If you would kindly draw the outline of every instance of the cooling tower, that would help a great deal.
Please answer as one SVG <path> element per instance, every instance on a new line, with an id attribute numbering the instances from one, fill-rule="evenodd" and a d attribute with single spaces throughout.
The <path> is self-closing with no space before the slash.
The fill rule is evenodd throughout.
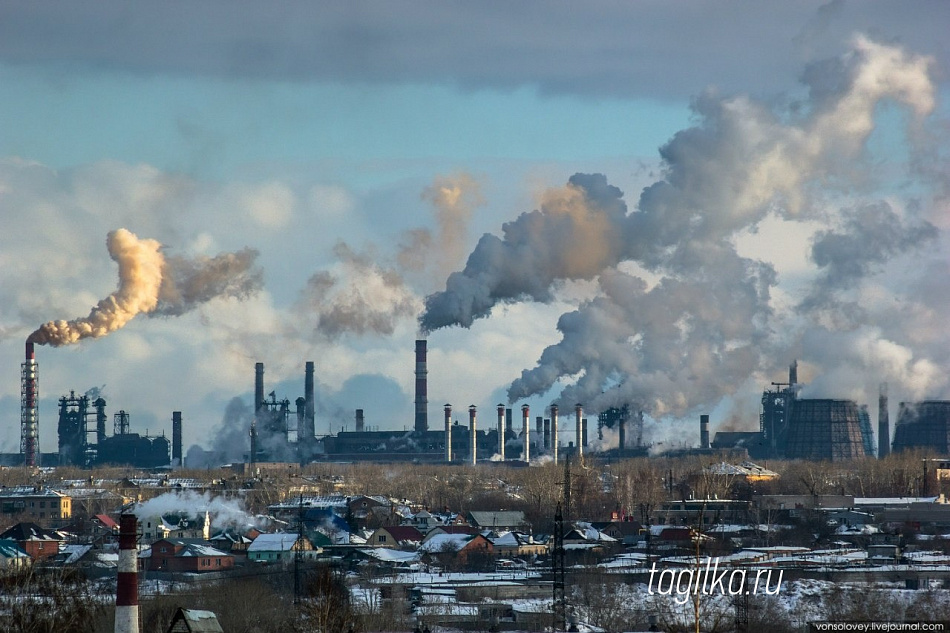
<path id="1" fill-rule="evenodd" d="M 918 402 L 900 402 L 893 443 L 893 452 L 916 448 L 933 450 L 942 455 L 950 454 L 950 401 L 940 401 L 933 400 Z"/>
<path id="2" fill-rule="evenodd" d="M 784 456 L 789 459 L 823 460 L 840 461 L 868 456 L 861 427 L 861 414 L 859 406 L 854 401 L 821 399 L 803 399 L 794 401 L 790 419 Z"/>

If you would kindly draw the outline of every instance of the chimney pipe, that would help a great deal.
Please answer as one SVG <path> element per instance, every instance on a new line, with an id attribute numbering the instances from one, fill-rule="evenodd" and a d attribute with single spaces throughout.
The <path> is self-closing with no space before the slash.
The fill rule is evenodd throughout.
<path id="1" fill-rule="evenodd" d="M 119 549 L 114 633 L 139 633 L 138 618 L 137 556 L 136 540 L 137 536 L 137 522 L 135 514 L 122 514 L 120 518 Z"/>
<path id="2" fill-rule="evenodd" d="M 505 405 L 500 403 L 497 406 L 498 421 L 497 425 L 498 443 L 498 451 L 501 461 L 505 460 Z"/>
<path id="3" fill-rule="evenodd" d="M 789 367 L 789 381 L 790 387 L 795 385 L 798 383 L 797 374 L 797 360 L 794 360 Z"/>
<path id="4" fill-rule="evenodd" d="M 307 361 L 305 364 L 305 407 L 304 424 L 302 436 L 306 442 L 311 442 L 315 437 L 315 407 L 314 384 L 314 361 Z M 298 432 L 298 442 L 302 434 Z"/>
<path id="5" fill-rule="evenodd" d="M 445 445 L 445 461 L 451 463 L 453 458 L 452 451 L 452 406 L 448 402 L 444 407 Z"/>
<path id="6" fill-rule="evenodd" d="M 172 465 L 181 468 L 185 465 L 183 463 L 182 444 L 182 416 L 180 411 L 173 411 L 172 418 Z"/>
<path id="7" fill-rule="evenodd" d="M 255 364 L 255 400 L 254 409 L 255 417 L 258 415 L 263 406 L 264 400 L 264 363 L 259 362 Z"/>
<path id="8" fill-rule="evenodd" d="M 551 418 L 552 450 L 553 460 L 556 465 L 558 462 L 558 445 L 559 441 L 558 428 L 558 409 L 557 405 L 553 404 L 551 406 Z"/>
<path id="9" fill-rule="evenodd" d="M 23 456 L 25 466 L 32 467 L 39 465 L 38 410 L 38 368 L 35 358 L 34 342 L 28 338 L 25 344 L 25 359 L 21 367 L 21 452 Z"/>
<path id="10" fill-rule="evenodd" d="M 551 440 L 550 419 L 546 417 L 543 421 L 543 447 L 546 452 L 550 451 L 551 445 Z"/>
<path id="11" fill-rule="evenodd" d="M 364 409 L 355 409 L 355 432 L 364 432 Z"/>
<path id="12" fill-rule="evenodd" d="M 879 392 L 878 437 L 878 458 L 880 459 L 888 456 L 890 452 L 890 439 L 889 416 L 888 393 L 888 383 L 880 383 Z"/>
<path id="13" fill-rule="evenodd" d="M 626 410 L 624 407 L 618 417 L 618 448 L 621 453 L 625 450 L 626 442 L 626 431 L 625 427 L 627 414 L 626 415 Z"/>
<path id="14" fill-rule="evenodd" d="M 709 415 L 704 414 L 700 416 L 700 449 L 710 449 L 709 421 Z"/>
<path id="15" fill-rule="evenodd" d="M 415 372 L 416 378 L 415 419 L 415 433 L 424 433 L 428 431 L 427 412 L 427 367 L 426 362 L 427 344 L 426 340 L 416 340 L 415 346 L 416 362 L 416 368 Z"/>
<path id="16" fill-rule="evenodd" d="M 476 464 L 477 439 L 476 430 L 476 405 L 470 405 L 469 410 L 470 438 L 470 453 L 472 466 Z"/>
<path id="17" fill-rule="evenodd" d="M 576 433 L 575 444 L 578 457 L 583 457 L 583 408 L 582 404 L 578 403 L 575 406 L 576 428 Z"/>
<path id="18" fill-rule="evenodd" d="M 523 447 L 522 458 L 526 463 L 530 463 L 530 424 L 529 413 L 530 409 L 528 404 L 524 404 L 522 407 L 522 417 Z"/>

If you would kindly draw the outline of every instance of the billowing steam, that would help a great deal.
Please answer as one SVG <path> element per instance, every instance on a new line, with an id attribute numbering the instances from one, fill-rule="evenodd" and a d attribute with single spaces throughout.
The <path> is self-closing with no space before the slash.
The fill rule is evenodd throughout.
<path id="1" fill-rule="evenodd" d="M 235 254 L 223 254 L 216 257 L 190 260 L 179 257 L 166 259 L 161 251 L 162 245 L 154 239 L 141 239 L 127 229 L 121 228 L 107 234 L 107 247 L 111 258 L 119 265 L 119 288 L 96 305 L 87 317 L 67 321 L 61 320 L 48 322 L 30 335 L 29 340 L 35 343 L 56 346 L 71 344 L 86 338 L 99 338 L 123 327 L 138 314 L 156 314 L 179 315 L 216 296 L 245 296 L 261 287 L 261 272 L 252 268 L 257 253 L 249 248 Z"/>
<path id="2" fill-rule="evenodd" d="M 140 519 L 172 515 L 195 520 L 207 512 L 213 529 L 222 529 L 230 527 L 243 528 L 256 525 L 254 517 L 246 512 L 240 499 L 230 499 L 220 496 L 213 497 L 208 493 L 199 494 L 194 491 L 187 490 L 166 493 L 136 505 L 133 513 Z"/>
<path id="3" fill-rule="evenodd" d="M 559 399 L 598 408 L 629 403 L 653 416 L 682 415 L 698 404 L 715 402 L 751 377 L 767 375 L 790 361 L 789 350 L 808 348 L 809 332 L 845 326 L 823 322 L 813 310 L 840 304 L 841 293 L 852 292 L 890 260 L 936 241 L 937 229 L 918 216 L 917 204 L 896 206 L 868 197 L 876 187 L 887 196 L 894 192 L 876 181 L 876 165 L 868 147 L 877 107 L 885 100 L 898 103 L 909 113 L 906 141 L 912 157 L 923 135 L 917 133 L 934 107 L 934 87 L 928 75 L 930 59 L 857 36 L 847 57 L 808 69 L 809 99 L 782 113 L 747 97 L 702 96 L 694 104 L 698 125 L 678 133 L 660 151 L 664 178 L 642 190 L 636 209 L 629 213 L 620 191 L 599 174 L 572 176 L 566 187 L 546 193 L 539 208 L 502 226 L 502 237 L 483 235 L 462 271 L 451 274 L 443 291 L 427 297 L 420 324 L 425 332 L 453 325 L 470 326 L 475 319 L 489 316 L 495 304 L 528 300 L 549 302 L 562 280 L 596 280 L 601 294 L 558 320 L 562 341 L 545 349 L 536 367 L 526 371 L 509 387 L 509 401 L 547 392 L 559 381 L 570 382 Z M 797 315 L 773 299 L 778 277 L 772 263 L 740 255 L 736 238 L 752 231 L 765 219 L 825 221 L 813 240 L 812 259 L 819 268 Z M 832 207 L 855 193 L 864 200 L 838 215 Z M 862 327 L 866 321 L 857 310 L 846 327 Z M 912 336 L 895 327 L 887 336 Z"/>

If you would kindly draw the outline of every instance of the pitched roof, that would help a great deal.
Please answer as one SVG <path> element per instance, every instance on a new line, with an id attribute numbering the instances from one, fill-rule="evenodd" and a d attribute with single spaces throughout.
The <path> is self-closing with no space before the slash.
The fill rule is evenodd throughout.
<path id="1" fill-rule="evenodd" d="M 409 541 L 420 542 L 423 537 L 422 533 L 416 528 L 412 526 L 386 526 L 379 529 L 386 531 L 395 538 L 398 542 Z"/>
<path id="2" fill-rule="evenodd" d="M 15 541 L 10 539 L 0 539 L 0 557 L 9 559 L 24 558 L 29 558 L 29 555 L 21 549 Z"/>
<path id="3" fill-rule="evenodd" d="M 252 542 L 248 548 L 248 552 L 265 551 L 291 551 L 297 540 L 298 535 L 291 533 L 280 533 L 276 534 L 261 534 Z"/>
<path id="4" fill-rule="evenodd" d="M 65 540 L 62 535 L 54 531 L 45 529 L 34 523 L 28 522 L 24 522 L 13 526 L 1 534 L 0 539 L 8 538 L 20 541 L 61 541 Z"/>
<path id="5" fill-rule="evenodd" d="M 524 512 L 520 511 L 471 511 L 469 514 L 470 521 L 477 526 L 489 528 L 496 527 L 513 527 L 526 524 Z"/>
<path id="6" fill-rule="evenodd" d="M 223 629 L 218 621 L 215 613 L 210 611 L 205 610 L 187 609 L 179 608 L 172 620 L 169 631 L 173 629 L 175 624 L 181 622 L 186 623 L 188 633 L 223 633 Z"/>

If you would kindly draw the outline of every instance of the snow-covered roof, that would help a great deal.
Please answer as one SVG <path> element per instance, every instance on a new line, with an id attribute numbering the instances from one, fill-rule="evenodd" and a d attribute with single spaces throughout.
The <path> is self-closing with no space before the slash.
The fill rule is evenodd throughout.
<path id="1" fill-rule="evenodd" d="M 386 548 L 367 548 L 358 550 L 368 556 L 383 562 L 414 562 L 419 560 L 420 556 L 419 552 L 397 550 Z"/>
<path id="2" fill-rule="evenodd" d="M 248 552 L 263 551 L 291 551 L 298 537 L 296 534 L 288 533 L 279 533 L 277 534 L 261 534 L 252 542 L 248 548 Z"/>
<path id="3" fill-rule="evenodd" d="M 458 551 L 468 543 L 474 536 L 465 534 L 437 534 L 425 542 L 420 545 L 419 549 L 426 552 L 435 553 L 446 551 Z"/>

